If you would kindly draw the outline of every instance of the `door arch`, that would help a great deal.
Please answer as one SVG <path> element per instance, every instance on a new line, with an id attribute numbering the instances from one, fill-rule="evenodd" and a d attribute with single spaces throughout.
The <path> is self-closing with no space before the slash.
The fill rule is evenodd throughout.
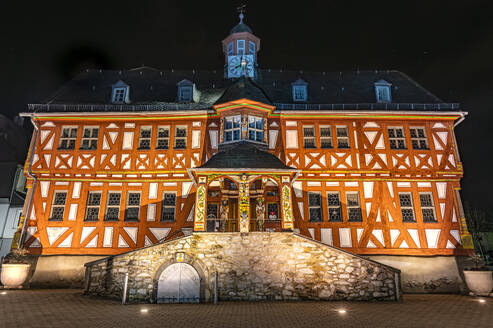
<path id="1" fill-rule="evenodd" d="M 200 278 L 196 269 L 192 266 L 186 263 L 175 263 L 168 266 L 161 274 L 158 281 L 157 298 L 157 303 L 198 303 L 200 300 Z"/>

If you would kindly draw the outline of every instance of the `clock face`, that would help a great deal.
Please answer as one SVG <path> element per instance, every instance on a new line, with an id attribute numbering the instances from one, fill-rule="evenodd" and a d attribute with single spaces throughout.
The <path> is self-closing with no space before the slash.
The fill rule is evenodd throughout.
<path id="1" fill-rule="evenodd" d="M 240 56 L 228 56 L 228 77 L 231 78 L 239 77 L 244 74 L 250 77 L 254 77 L 254 59 L 253 55 L 244 55 Z"/>

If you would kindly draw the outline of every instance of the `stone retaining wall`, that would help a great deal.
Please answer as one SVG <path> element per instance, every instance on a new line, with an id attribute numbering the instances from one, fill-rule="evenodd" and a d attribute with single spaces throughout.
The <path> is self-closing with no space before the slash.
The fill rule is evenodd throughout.
<path id="1" fill-rule="evenodd" d="M 178 260 L 191 265 L 198 271 L 201 280 L 200 295 L 201 301 L 210 301 L 213 297 L 215 272 L 218 271 L 218 300 L 299 300 L 303 299 L 322 300 L 379 300 L 392 301 L 399 300 L 401 294 L 400 283 L 400 271 L 390 267 L 292 233 L 266 232 L 244 233 L 195 233 L 189 236 L 86 264 L 86 293 L 121 299 L 125 274 L 129 273 L 128 290 L 128 301 L 156 302 L 157 284 L 161 271 Z"/>

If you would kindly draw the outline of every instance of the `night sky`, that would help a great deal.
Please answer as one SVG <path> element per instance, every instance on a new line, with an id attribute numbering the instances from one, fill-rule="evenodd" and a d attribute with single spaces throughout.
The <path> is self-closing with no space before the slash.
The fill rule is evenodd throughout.
<path id="1" fill-rule="evenodd" d="M 246 22 L 261 40 L 258 63 L 263 68 L 325 71 L 391 69 L 403 71 L 446 102 L 459 102 L 469 114 L 456 132 L 465 172 L 463 187 L 463 200 L 493 212 L 493 198 L 489 188 L 493 183 L 491 168 L 493 135 L 489 130 L 493 115 L 493 1 L 394 1 L 294 1 L 247 1 Z M 222 69 L 224 62 L 220 42 L 238 21 L 236 10 L 241 1 L 101 1 L 11 1 L 2 4 L 0 49 L 1 113 L 11 117 L 27 109 L 26 104 L 41 102 L 65 82 L 86 68 L 127 69 L 144 65 L 162 69 Z"/>

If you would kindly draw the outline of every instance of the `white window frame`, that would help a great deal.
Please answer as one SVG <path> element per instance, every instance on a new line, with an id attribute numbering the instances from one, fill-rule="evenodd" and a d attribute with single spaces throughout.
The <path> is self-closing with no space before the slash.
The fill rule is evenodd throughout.
<path id="1" fill-rule="evenodd" d="M 184 125 L 176 125 L 174 131 L 175 129 L 174 140 L 174 149 L 187 149 L 188 131 L 188 127 Z M 177 137 L 178 128 L 179 129 L 185 129 L 185 136 L 183 136 Z M 184 140 L 184 147 L 177 147 L 177 144 L 179 140 Z"/>
<path id="2" fill-rule="evenodd" d="M 346 206 L 347 216 L 348 222 L 362 222 L 362 215 L 361 202 L 360 195 L 358 191 L 347 191 L 346 194 Z M 350 214 L 350 210 L 353 209 L 358 209 L 359 211 L 359 217 L 357 220 L 353 219 L 351 219 Z M 357 204 L 350 204 L 349 201 L 349 196 L 353 196 L 351 195 L 356 195 Z"/>
<path id="3" fill-rule="evenodd" d="M 118 221 L 120 218 L 121 211 L 120 210 L 121 205 L 122 193 L 119 191 L 108 190 L 107 193 L 106 205 L 104 219 L 106 221 Z M 118 205 L 111 205 L 109 204 L 110 198 L 110 194 L 117 194 L 120 196 L 119 200 Z M 111 208 L 115 208 L 118 210 L 118 214 L 116 219 L 114 218 L 108 218 L 108 210 Z"/>
<path id="4" fill-rule="evenodd" d="M 256 47 L 255 42 L 249 41 L 249 54 L 251 55 L 255 55 Z"/>
<path id="5" fill-rule="evenodd" d="M 237 55 L 245 55 L 245 40 L 237 40 Z"/>
<path id="6" fill-rule="evenodd" d="M 342 149 L 348 149 L 352 146 L 350 144 L 349 129 L 347 125 L 337 125 L 336 128 L 336 134 L 337 144 L 337 148 Z M 346 136 L 339 136 L 339 129 L 345 129 L 346 133 Z M 341 143 L 345 141 L 346 143 L 347 141 L 347 146 L 345 146 Z"/>
<path id="7" fill-rule="evenodd" d="M 78 126 L 62 126 L 60 132 L 59 142 L 59 146 L 58 149 L 61 150 L 74 150 L 76 145 L 78 130 Z M 69 129 L 69 133 L 67 137 L 62 136 L 65 129 Z M 64 140 L 67 142 L 67 147 L 62 147 L 62 144 Z M 75 130 L 75 137 L 73 137 L 71 131 Z M 73 141 L 73 147 L 69 147 L 71 141 Z"/>
<path id="8" fill-rule="evenodd" d="M 375 83 L 375 90 L 376 102 L 379 103 L 388 103 L 392 102 L 391 85 L 391 84 L 384 80 L 381 80 Z M 382 91 L 383 93 L 380 92 Z"/>
<path id="9" fill-rule="evenodd" d="M 421 208 L 421 212 L 423 220 L 423 222 L 427 222 L 425 223 L 432 222 L 437 222 L 437 220 L 435 208 L 435 204 L 432 192 L 419 192 L 419 199 Z M 423 206 L 423 202 L 422 202 L 421 198 L 422 194 L 424 197 L 425 195 L 430 197 L 431 203 L 431 205 L 429 206 Z M 423 210 L 428 210 L 431 209 L 433 214 L 433 218 L 432 220 L 428 219 L 425 219 L 423 212 Z"/>
<path id="10" fill-rule="evenodd" d="M 224 117 L 223 132 L 223 140 L 225 143 L 228 142 L 233 142 L 241 140 L 241 115 L 235 115 L 231 116 L 228 116 Z M 226 134 L 227 132 L 231 132 L 231 140 L 226 140 Z M 227 129 L 226 126 L 227 121 L 231 121 L 231 128 Z M 238 131 L 238 139 L 235 139 L 235 131 Z M 235 122 L 237 122 L 239 127 L 235 127 Z"/>
<path id="11" fill-rule="evenodd" d="M 99 127 L 97 126 L 84 126 L 82 130 L 82 135 L 80 144 L 79 149 L 84 150 L 96 150 L 97 148 L 99 138 Z M 90 130 L 90 135 L 89 137 L 85 137 L 85 133 L 86 129 Z M 98 131 L 96 137 L 93 136 L 93 133 L 94 129 Z M 88 147 L 84 147 L 84 141 L 87 141 L 88 145 Z M 90 146 L 92 145 L 95 140 L 95 147 Z"/>
<path id="12" fill-rule="evenodd" d="M 303 147 L 306 149 L 317 149 L 316 134 L 315 126 L 313 125 L 303 125 L 302 127 L 303 143 Z M 313 136 L 307 136 L 305 133 L 305 129 L 311 129 L 312 132 L 313 130 Z M 313 143 L 313 147 L 307 147 L 307 141 L 312 141 Z"/>
<path id="13" fill-rule="evenodd" d="M 401 216 L 402 222 L 408 223 L 412 223 L 416 222 L 416 218 L 414 208 L 414 203 L 413 196 L 412 192 L 399 192 L 398 195 L 399 201 L 399 205 L 401 212 Z M 402 206 L 400 196 L 403 195 L 407 195 L 410 197 L 411 205 L 409 206 Z M 403 211 L 404 210 L 411 210 L 412 216 L 414 218 L 410 221 L 411 220 L 404 220 Z"/>
<path id="14" fill-rule="evenodd" d="M 308 214 L 309 222 L 323 222 L 323 210 L 322 205 L 323 207 L 322 201 L 322 197 L 321 192 L 315 191 L 309 191 L 307 195 L 308 210 Z M 311 205 L 310 204 L 310 194 L 317 194 L 320 198 L 320 202 L 319 206 Z M 312 209 L 313 208 L 318 208 L 320 211 L 320 220 L 312 220 L 311 218 L 311 214 L 310 209 Z"/>
<path id="15" fill-rule="evenodd" d="M 155 148 L 158 150 L 165 150 L 169 149 L 170 130 L 170 126 L 168 125 L 160 125 L 157 127 L 156 138 L 156 143 Z M 161 129 L 165 129 L 163 130 L 167 131 L 167 137 L 159 136 L 160 130 Z M 159 146 L 159 142 L 166 140 L 167 142 L 167 146 L 165 147 Z"/>
<path id="16" fill-rule="evenodd" d="M 87 195 L 86 204 L 86 208 L 84 217 L 84 221 L 91 222 L 95 222 L 99 221 L 100 211 L 101 202 L 102 198 L 102 191 L 96 190 L 91 190 L 93 191 L 88 191 Z M 100 195 L 99 202 L 97 205 L 89 205 L 90 195 L 93 194 L 98 194 Z M 97 210 L 97 217 L 96 219 L 90 218 L 92 219 L 88 219 L 89 209 L 93 209 L 91 208 L 96 208 Z"/>
<path id="17" fill-rule="evenodd" d="M 387 127 L 387 131 L 389 138 L 389 148 L 392 150 L 405 150 L 407 149 L 407 145 L 405 131 L 403 126 L 389 126 Z M 398 129 L 402 131 L 402 137 L 397 137 L 397 133 Z M 400 139 L 404 143 L 404 147 L 399 147 L 399 143 Z M 396 145 L 393 149 L 391 141 L 395 141 Z M 394 135 L 395 136 L 391 137 L 390 132 L 390 130 L 392 130 Z"/>
<path id="18" fill-rule="evenodd" d="M 264 142 L 264 128 L 263 130 L 264 122 L 264 118 L 259 116 L 249 115 L 248 118 L 248 139 L 252 141 L 260 142 Z M 257 134 L 259 131 L 262 135 L 262 136 L 261 140 L 258 140 L 258 136 Z M 257 128 L 257 124 L 259 120 L 261 123 L 261 129 Z M 253 140 L 250 136 L 250 132 L 253 131 L 254 135 L 254 136 Z M 253 119 L 254 127 L 250 127 L 251 121 L 251 119 Z"/>
<path id="19" fill-rule="evenodd" d="M 128 87 L 115 87 L 113 88 L 112 97 L 112 103 L 121 104 L 121 103 L 125 103 L 127 98 Z"/>
<path id="20" fill-rule="evenodd" d="M 50 214 L 49 221 L 63 221 L 65 216 L 65 209 L 67 201 L 68 193 L 66 190 L 54 190 L 53 195 L 51 209 Z M 56 196 L 58 194 L 65 194 L 64 204 L 55 204 Z M 53 213 L 55 208 L 60 208 L 62 209 L 61 218 L 55 218 L 53 217 Z"/>
<path id="21" fill-rule="evenodd" d="M 174 191 L 164 191 L 163 194 L 163 196 L 161 204 L 161 214 L 160 221 L 163 222 L 175 222 L 176 220 L 176 213 L 177 197 L 177 193 Z M 164 203 L 166 195 L 167 194 L 173 194 L 175 197 L 175 204 L 173 205 L 165 205 Z M 172 208 L 173 210 L 173 220 L 164 219 L 164 213 L 165 208 Z"/>
<path id="22" fill-rule="evenodd" d="M 152 133 L 152 126 L 140 126 L 139 130 L 138 149 L 141 150 L 147 150 L 151 149 Z M 149 131 L 149 136 L 147 137 L 143 137 L 142 135 L 143 131 Z M 148 146 L 146 147 L 142 146 L 142 142 L 143 142 L 146 141 L 148 142 Z"/>
<path id="23" fill-rule="evenodd" d="M 331 222 L 343 222 L 342 208 L 342 204 L 339 191 L 328 191 L 327 194 L 327 205 L 328 221 Z M 329 195 L 337 195 L 337 198 L 339 203 L 340 204 L 336 205 L 329 204 Z M 337 209 L 339 213 L 339 217 L 337 220 L 331 218 L 331 209 Z"/>
<path id="24" fill-rule="evenodd" d="M 330 149 L 334 148 L 333 141 L 332 126 L 330 125 L 321 125 L 319 126 L 320 144 L 320 148 L 325 149 Z M 329 133 L 329 136 L 323 136 L 322 133 L 322 129 L 328 129 Z M 324 147 L 324 142 L 328 142 L 330 145 L 329 147 L 325 146 Z"/>
<path id="25" fill-rule="evenodd" d="M 142 195 L 141 191 L 135 190 L 127 190 L 126 200 L 125 211 L 125 216 L 124 220 L 127 221 L 131 221 L 135 222 L 136 221 L 140 221 L 140 213 L 141 215 L 140 207 L 142 203 Z M 137 205 L 129 205 L 129 199 L 130 194 L 139 194 L 139 204 Z M 137 218 L 128 218 L 128 210 L 133 208 L 137 208 L 138 210 Z"/>
<path id="26" fill-rule="evenodd" d="M 293 100 L 296 101 L 306 101 L 307 99 L 307 86 L 305 85 L 294 85 L 292 86 Z"/>
<path id="27" fill-rule="evenodd" d="M 414 127 L 409 127 L 411 140 L 411 144 L 414 150 L 429 150 L 429 146 L 425 127 L 421 126 L 412 126 Z M 419 130 L 422 130 L 423 132 L 424 137 L 420 137 L 419 134 Z M 415 130 L 416 136 L 417 137 L 412 137 L 412 130 Z M 418 147 L 414 147 L 413 141 L 415 141 L 418 143 Z M 421 148 L 421 142 L 424 141 L 425 146 Z"/>

